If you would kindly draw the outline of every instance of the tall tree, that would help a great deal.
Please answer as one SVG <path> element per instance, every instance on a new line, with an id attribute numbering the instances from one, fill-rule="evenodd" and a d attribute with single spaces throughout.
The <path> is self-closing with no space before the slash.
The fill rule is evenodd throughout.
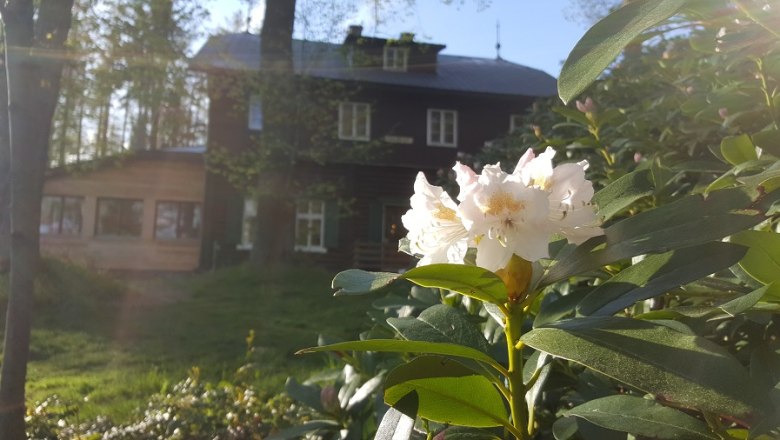
<path id="1" fill-rule="evenodd" d="M 0 438 L 7 440 L 25 440 L 25 387 L 32 315 L 34 281 L 39 265 L 39 232 L 41 195 L 48 154 L 52 118 L 58 98 L 63 62 L 62 52 L 71 24 L 73 0 L 7 0 L 0 4 L 0 18 L 3 22 L 4 40 L 6 44 L 5 61 L 7 80 L 11 191 L 11 236 L 9 292 L 2 366 L 0 373 Z"/>

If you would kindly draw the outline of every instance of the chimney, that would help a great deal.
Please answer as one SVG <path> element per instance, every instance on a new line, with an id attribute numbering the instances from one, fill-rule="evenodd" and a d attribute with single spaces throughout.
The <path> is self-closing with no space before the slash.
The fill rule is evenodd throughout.
<path id="1" fill-rule="evenodd" d="M 411 32 L 402 32 L 400 35 L 399 41 L 401 42 L 410 43 L 413 41 L 415 34 Z"/>
<path id="2" fill-rule="evenodd" d="M 348 31 L 348 36 L 351 37 L 361 37 L 363 28 L 363 26 L 359 25 L 350 25 Z"/>

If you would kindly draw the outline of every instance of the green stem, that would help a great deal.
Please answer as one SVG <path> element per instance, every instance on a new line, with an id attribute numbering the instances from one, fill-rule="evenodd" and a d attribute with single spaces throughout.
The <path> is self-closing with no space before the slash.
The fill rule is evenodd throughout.
<path id="1" fill-rule="evenodd" d="M 774 128 L 776 129 L 780 128 L 780 125 L 778 121 L 777 110 L 774 105 L 774 101 L 769 90 L 768 85 L 766 80 L 766 76 L 763 63 L 763 59 L 759 58 L 756 58 L 755 61 L 757 67 L 758 75 L 759 79 L 761 83 L 761 88 L 765 98 L 765 102 L 769 111 L 770 115 L 772 119 Z"/>
<path id="2" fill-rule="evenodd" d="M 528 421 L 527 406 L 525 401 L 526 389 L 523 383 L 523 367 L 522 346 L 516 347 L 522 332 L 522 325 L 525 318 L 522 307 L 510 307 L 506 320 L 505 333 L 506 338 L 509 362 L 508 374 L 507 376 L 509 384 L 510 397 L 509 401 L 512 421 L 512 425 L 516 428 L 516 432 L 512 432 L 518 440 L 525 440 L 528 429 Z"/>

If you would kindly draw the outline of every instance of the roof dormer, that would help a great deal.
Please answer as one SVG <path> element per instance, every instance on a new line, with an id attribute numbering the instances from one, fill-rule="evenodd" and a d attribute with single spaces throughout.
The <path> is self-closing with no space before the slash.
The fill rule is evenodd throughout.
<path id="1" fill-rule="evenodd" d="M 389 72 L 397 72 L 436 73 L 438 53 L 447 46 L 436 44 L 428 44 L 415 41 L 413 33 L 401 33 L 398 39 L 390 39 L 362 36 L 363 26 L 351 25 L 343 43 L 351 65 L 358 67 L 377 67 Z"/>

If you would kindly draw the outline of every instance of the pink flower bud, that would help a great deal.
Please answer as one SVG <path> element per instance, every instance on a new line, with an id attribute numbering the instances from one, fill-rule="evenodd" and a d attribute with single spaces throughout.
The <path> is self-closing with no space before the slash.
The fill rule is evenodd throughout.
<path id="1" fill-rule="evenodd" d="M 643 156 L 640 152 L 635 152 L 633 158 L 633 159 L 635 163 L 639 163 L 642 160 Z"/>
<path id="2" fill-rule="evenodd" d="M 340 407 L 337 390 L 332 385 L 328 385 L 321 390 L 321 394 L 320 398 L 323 406 L 326 411 L 333 412 L 337 411 Z"/>
<path id="3" fill-rule="evenodd" d="M 587 97 L 584 102 L 577 100 L 575 104 L 578 110 L 583 113 L 595 113 L 596 109 L 596 105 L 595 104 L 590 97 Z"/>
<path id="4" fill-rule="evenodd" d="M 723 119 L 725 119 L 729 116 L 728 109 L 724 107 L 722 109 L 721 107 L 718 111 L 719 116 Z"/>

